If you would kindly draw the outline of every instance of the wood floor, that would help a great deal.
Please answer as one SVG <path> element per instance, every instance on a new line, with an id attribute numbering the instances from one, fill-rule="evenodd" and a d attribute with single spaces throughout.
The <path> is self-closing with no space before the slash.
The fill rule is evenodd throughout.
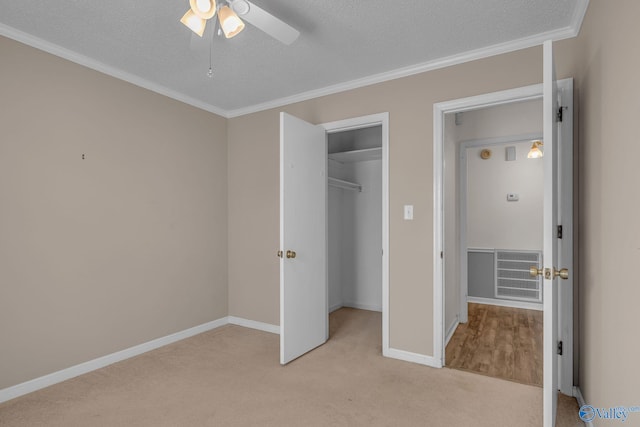
<path id="1" fill-rule="evenodd" d="M 543 311 L 519 309 L 481 304 L 468 303 L 468 323 L 459 325 L 446 348 L 446 367 L 469 371 L 531 385 L 542 386 L 543 382 Z"/>

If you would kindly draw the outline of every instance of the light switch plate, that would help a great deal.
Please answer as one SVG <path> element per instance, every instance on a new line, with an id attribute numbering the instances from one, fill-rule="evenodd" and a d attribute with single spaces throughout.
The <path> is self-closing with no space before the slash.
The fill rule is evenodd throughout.
<path id="1" fill-rule="evenodd" d="M 507 193 L 507 201 L 512 201 L 510 202 L 518 201 L 519 199 L 519 195 L 516 193 Z"/>
<path id="2" fill-rule="evenodd" d="M 413 205 L 404 205 L 404 220 L 413 220 Z"/>

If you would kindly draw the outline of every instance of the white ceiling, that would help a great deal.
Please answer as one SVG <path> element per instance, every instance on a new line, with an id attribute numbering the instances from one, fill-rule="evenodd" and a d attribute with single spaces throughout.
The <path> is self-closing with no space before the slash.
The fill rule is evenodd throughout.
<path id="1" fill-rule="evenodd" d="M 249 24 L 245 30 L 233 39 L 215 38 L 213 44 L 213 78 L 206 77 L 209 66 L 209 49 L 190 50 L 191 32 L 178 21 L 190 6 L 188 0 L 5 0 L 0 3 L 0 34 L 215 113 L 230 117 L 448 65 L 539 44 L 546 39 L 556 40 L 576 36 L 589 0 L 342 0 L 251 0 L 256 4 L 301 31 L 300 37 L 290 46 L 283 45 Z"/>

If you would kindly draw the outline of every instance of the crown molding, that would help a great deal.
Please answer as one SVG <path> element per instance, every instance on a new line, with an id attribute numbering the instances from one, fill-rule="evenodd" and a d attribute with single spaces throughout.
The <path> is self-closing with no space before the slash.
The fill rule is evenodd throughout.
<path id="1" fill-rule="evenodd" d="M 574 37 L 578 35 L 585 17 L 588 6 L 590 0 L 577 0 L 577 4 L 569 28 L 573 29 L 574 33 L 572 37 Z"/>
<path id="2" fill-rule="evenodd" d="M 227 117 L 232 118 L 283 106 L 312 99 L 389 81 L 455 65 L 541 45 L 548 40 L 557 41 L 574 37 L 578 34 L 585 12 L 579 12 L 574 15 L 572 25 L 556 30 L 543 33 L 458 54 L 447 57 L 410 66 L 326 87 L 238 109 L 227 111 Z M 581 0 L 581 4 L 588 4 L 588 0 Z"/>
<path id="3" fill-rule="evenodd" d="M 1 35 L 27 45 L 102 73 L 121 80 L 192 106 L 227 118 L 227 113 L 225 110 L 150 81 L 144 78 L 124 71 L 118 68 L 110 66 L 87 56 L 78 53 L 11 27 L 0 23 L 0 35 Z"/>
<path id="4" fill-rule="evenodd" d="M 454 55 L 353 80 L 245 107 L 229 110 L 221 108 L 150 81 L 144 78 L 124 71 L 44 40 L 0 23 L 0 34 L 7 37 L 89 68 L 198 108 L 226 118 L 233 118 L 308 100 L 364 87 L 447 67 L 540 45 L 547 40 L 557 41 L 578 36 L 590 0 L 578 0 L 569 26 L 559 29 Z"/>

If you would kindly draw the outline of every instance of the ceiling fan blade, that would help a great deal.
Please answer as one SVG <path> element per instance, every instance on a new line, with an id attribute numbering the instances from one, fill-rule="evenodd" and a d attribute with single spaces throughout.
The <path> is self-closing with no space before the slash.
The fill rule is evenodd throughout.
<path id="1" fill-rule="evenodd" d="M 277 40 L 287 45 L 291 44 L 297 39 L 300 34 L 300 32 L 278 18 L 274 16 L 252 3 L 247 1 L 242 2 L 249 4 L 249 11 L 240 15 L 243 20 L 245 20 Z M 232 8 L 234 2 L 231 2 Z"/>

